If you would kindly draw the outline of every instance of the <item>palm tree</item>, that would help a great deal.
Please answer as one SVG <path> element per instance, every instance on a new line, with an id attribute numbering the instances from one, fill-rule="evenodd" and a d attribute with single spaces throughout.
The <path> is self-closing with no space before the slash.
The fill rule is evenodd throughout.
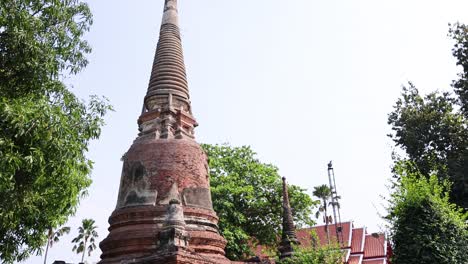
<path id="1" fill-rule="evenodd" d="M 68 234 L 70 231 L 70 227 L 66 226 L 64 226 L 54 231 L 52 228 L 49 228 L 48 233 L 46 249 L 45 251 L 44 264 L 46 264 L 48 252 L 49 247 L 52 247 L 54 243 L 56 243 L 61 239 L 59 238 L 65 234 Z"/>
<path id="2" fill-rule="evenodd" d="M 82 258 L 81 262 L 85 262 L 84 261 L 85 252 L 88 251 L 88 256 L 90 256 L 92 251 L 96 249 L 95 240 L 98 236 L 97 230 L 97 226 L 95 226 L 95 220 L 91 219 L 82 219 L 82 225 L 78 229 L 79 233 L 77 237 L 72 240 L 72 244 L 73 243 L 77 244 L 71 249 L 77 253 L 77 254 L 82 253 Z M 89 241 L 89 246 L 88 244 Z"/>
<path id="3" fill-rule="evenodd" d="M 328 223 L 330 222 L 327 211 L 328 203 L 329 198 L 330 199 L 331 195 L 331 191 L 329 187 L 324 184 L 319 186 L 314 187 L 313 195 L 320 199 L 321 199 L 322 203 L 319 209 L 316 214 L 316 218 L 318 218 L 321 212 L 322 213 L 323 211 L 324 215 L 325 228 L 327 235 L 327 241 L 329 244 L 330 240 L 328 227 Z"/>

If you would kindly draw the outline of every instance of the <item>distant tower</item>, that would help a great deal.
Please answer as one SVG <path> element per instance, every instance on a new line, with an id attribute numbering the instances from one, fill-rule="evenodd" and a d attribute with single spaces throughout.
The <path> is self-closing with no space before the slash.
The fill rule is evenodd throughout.
<path id="1" fill-rule="evenodd" d="M 165 0 L 164 10 L 156 52 L 142 113 L 138 119 L 139 133 L 129 150 L 123 157 L 123 166 L 117 204 L 115 209 L 109 219 L 109 235 L 99 244 L 102 251 L 100 264 L 115 263 L 231 263 L 224 257 L 226 241 L 218 232 L 218 218 L 212 207 L 207 160 L 206 155 L 194 138 L 194 128 L 198 125 L 192 114 L 178 22 L 177 0 Z"/>
<path id="2" fill-rule="evenodd" d="M 331 192 L 331 203 L 333 210 L 334 223 L 335 227 L 336 235 L 337 242 L 341 245 L 343 245 L 344 241 L 343 240 L 343 230 L 341 220 L 339 198 L 340 198 L 337 193 L 334 171 L 332 163 L 332 161 L 331 160 L 328 164 L 328 171 L 329 185 Z"/>
<path id="3" fill-rule="evenodd" d="M 284 258 L 292 256 L 294 252 L 293 245 L 297 244 L 299 243 L 297 239 L 293 218 L 288 195 L 288 190 L 285 176 L 282 178 L 283 184 L 283 216 L 282 235 L 282 239 L 278 248 L 280 252 L 280 258 Z"/>

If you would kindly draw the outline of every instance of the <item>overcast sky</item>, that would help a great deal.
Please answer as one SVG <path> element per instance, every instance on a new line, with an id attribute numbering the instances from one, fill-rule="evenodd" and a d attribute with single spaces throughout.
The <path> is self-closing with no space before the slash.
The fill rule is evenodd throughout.
<path id="1" fill-rule="evenodd" d="M 400 93 L 402 85 L 411 80 L 423 92 L 448 89 L 458 70 L 451 54 L 452 41 L 447 37 L 448 23 L 458 21 L 468 23 L 468 0 L 429 1 L 403 0 L 384 1 L 332 0 L 325 1 L 307 0 L 286 1 L 272 0 L 179 0 L 180 24 L 193 110 L 200 125 L 196 130 L 197 141 L 205 143 L 229 143 L 234 146 L 251 145 L 262 162 L 275 164 L 290 183 L 307 188 L 310 195 L 313 187 L 327 182 L 327 163 L 333 159 L 338 190 L 341 196 L 342 220 L 354 220 L 355 226 L 367 226 L 370 232 L 380 231 L 384 224 L 378 214 L 383 212 L 381 195 L 386 195 L 390 174 L 392 143 L 386 135 L 391 131 L 386 119 Z M 141 111 L 158 36 L 164 0 L 112 1 L 89 1 L 94 15 L 94 26 L 86 37 L 93 47 L 89 67 L 75 78 L 68 80 L 77 94 L 84 99 L 91 94 L 103 95 L 109 98 L 116 111 L 106 117 L 106 125 L 99 140 L 92 144 L 88 155 L 95 163 L 89 196 L 82 201 L 76 215 L 68 222 L 73 231 L 49 251 L 49 263 L 59 259 L 77 263 L 81 257 L 71 252 L 71 242 L 83 218 L 94 218 L 99 226 L 100 241 L 107 236 L 108 218 L 115 207 L 122 166 L 120 159 L 130 146 L 137 133 L 136 121 Z M 41 263 L 42 257 L 32 257 L 25 263 Z M 100 249 L 88 259 L 93 262 L 99 260 Z"/>

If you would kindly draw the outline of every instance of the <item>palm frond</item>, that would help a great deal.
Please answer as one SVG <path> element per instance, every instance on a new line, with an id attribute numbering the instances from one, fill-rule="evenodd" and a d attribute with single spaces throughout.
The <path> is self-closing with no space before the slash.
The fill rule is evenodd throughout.
<path id="1" fill-rule="evenodd" d="M 82 224 L 78 229 L 79 235 L 71 241 L 74 243 L 78 243 L 80 244 L 74 246 L 74 250 L 72 250 L 77 252 L 75 253 L 81 253 L 85 254 L 86 250 L 88 254 L 89 257 L 91 254 L 97 247 L 95 243 L 96 239 L 98 236 L 97 230 L 96 232 L 97 227 L 95 224 L 95 220 L 91 219 L 84 219 L 82 220 Z M 88 240 L 90 244 L 88 246 L 87 244 Z M 85 249 L 86 244 L 87 246 Z"/>

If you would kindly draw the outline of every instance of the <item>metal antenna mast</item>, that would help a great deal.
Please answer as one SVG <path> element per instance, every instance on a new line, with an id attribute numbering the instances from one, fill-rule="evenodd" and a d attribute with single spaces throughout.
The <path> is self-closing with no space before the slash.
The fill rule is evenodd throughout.
<path id="1" fill-rule="evenodd" d="M 343 245 L 343 234 L 340 211 L 340 207 L 338 199 L 340 198 L 337 193 L 337 191 L 334 172 L 332 164 L 332 160 L 328 164 L 328 171 L 329 185 L 331 192 L 331 204 L 333 209 L 334 219 L 335 228 L 336 232 L 336 236 L 337 240 L 340 245 Z"/>

